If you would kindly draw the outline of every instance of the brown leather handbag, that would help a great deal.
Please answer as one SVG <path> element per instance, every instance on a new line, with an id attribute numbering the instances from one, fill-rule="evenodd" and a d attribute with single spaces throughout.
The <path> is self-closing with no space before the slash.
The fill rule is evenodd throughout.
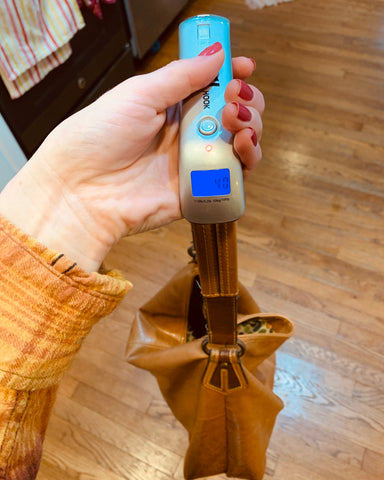
<path id="1" fill-rule="evenodd" d="M 186 480 L 223 473 L 228 476 L 254 480 L 261 480 L 264 475 L 266 452 L 277 414 L 283 407 L 283 401 L 273 393 L 275 362 L 275 350 L 293 334 L 293 324 L 282 315 L 260 313 L 259 307 L 237 279 L 237 252 L 235 223 L 211 225 L 192 225 L 197 264 L 193 261 L 184 268 L 138 312 L 131 331 L 127 349 L 127 358 L 129 362 L 152 373 L 157 379 L 161 392 L 175 416 L 189 432 L 189 444 L 184 463 L 184 473 Z"/>

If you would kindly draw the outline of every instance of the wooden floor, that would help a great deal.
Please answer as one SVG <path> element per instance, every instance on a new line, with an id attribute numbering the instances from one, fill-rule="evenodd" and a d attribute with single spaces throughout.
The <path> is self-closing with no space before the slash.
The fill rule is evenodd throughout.
<path id="1" fill-rule="evenodd" d="M 264 117 L 263 162 L 246 184 L 247 208 L 238 228 L 240 276 L 264 311 L 282 312 L 296 323 L 296 336 L 280 349 L 277 356 L 276 391 L 285 402 L 270 444 L 266 480 L 383 480 L 384 474 L 384 0 L 297 0 L 261 10 L 250 10 L 246 0 L 198 0 L 191 3 L 178 20 L 199 13 L 215 13 L 231 18 L 233 53 L 254 56 L 259 66 L 252 80 L 265 94 L 267 109 Z M 62 384 L 47 436 L 39 480 L 159 480 L 182 479 L 183 455 L 187 446 L 186 432 L 175 422 L 150 375 L 124 363 L 124 347 L 135 310 L 161 287 L 188 260 L 186 252 L 190 239 L 188 225 L 182 220 L 172 226 L 122 241 L 107 257 L 107 266 L 120 268 L 136 286 L 118 310 L 94 329 Z M 177 57 L 177 21 L 162 40 L 162 49 L 142 66 L 147 72 Z"/>

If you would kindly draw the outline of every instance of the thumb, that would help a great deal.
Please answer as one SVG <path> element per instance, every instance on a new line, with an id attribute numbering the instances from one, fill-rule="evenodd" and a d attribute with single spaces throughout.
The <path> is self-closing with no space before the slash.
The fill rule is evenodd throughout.
<path id="1" fill-rule="evenodd" d="M 130 83 L 128 96 L 133 100 L 139 96 L 144 103 L 160 112 L 184 99 L 193 93 L 205 87 L 211 83 L 218 74 L 223 63 L 225 54 L 222 48 L 212 55 L 204 55 L 191 58 L 173 61 L 164 67 L 151 73 L 134 77 L 127 81 Z"/>

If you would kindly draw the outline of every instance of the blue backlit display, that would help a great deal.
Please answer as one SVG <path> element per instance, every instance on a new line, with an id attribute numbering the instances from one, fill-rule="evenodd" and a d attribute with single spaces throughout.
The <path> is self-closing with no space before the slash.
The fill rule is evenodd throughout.
<path id="1" fill-rule="evenodd" d="M 206 170 L 192 171 L 191 175 L 192 193 L 193 197 L 210 197 L 228 195 L 231 193 L 230 176 L 230 169 L 219 169 L 217 170 Z"/>

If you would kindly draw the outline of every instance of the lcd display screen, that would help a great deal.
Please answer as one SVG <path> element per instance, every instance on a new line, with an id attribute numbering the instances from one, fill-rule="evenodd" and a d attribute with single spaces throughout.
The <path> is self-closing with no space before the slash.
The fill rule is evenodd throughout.
<path id="1" fill-rule="evenodd" d="M 192 193 L 193 197 L 211 197 L 227 195 L 231 194 L 230 173 L 230 169 L 219 169 L 217 170 L 200 170 L 191 172 Z"/>

